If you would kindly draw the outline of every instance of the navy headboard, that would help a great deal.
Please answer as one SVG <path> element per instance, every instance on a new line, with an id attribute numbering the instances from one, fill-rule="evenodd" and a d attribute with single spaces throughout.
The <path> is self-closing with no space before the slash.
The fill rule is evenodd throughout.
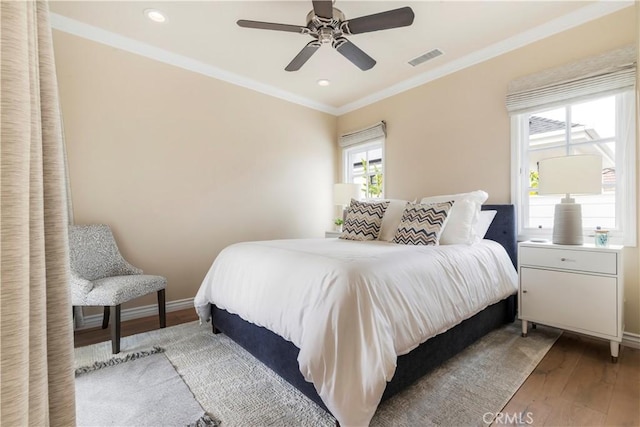
<path id="1" fill-rule="evenodd" d="M 481 210 L 496 210 L 497 213 L 485 236 L 485 239 L 493 240 L 501 244 L 506 250 L 510 257 L 515 268 L 517 269 L 517 239 L 516 232 L 515 209 L 515 205 L 482 205 Z"/>

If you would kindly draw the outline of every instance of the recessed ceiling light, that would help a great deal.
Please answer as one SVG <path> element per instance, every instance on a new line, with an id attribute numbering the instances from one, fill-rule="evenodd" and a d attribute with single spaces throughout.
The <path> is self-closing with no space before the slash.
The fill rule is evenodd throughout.
<path id="1" fill-rule="evenodd" d="M 161 23 L 166 21 L 166 18 L 164 14 L 160 11 L 156 9 L 146 9 L 145 11 L 144 9 L 144 14 L 151 20 L 155 22 Z"/>
<path id="2" fill-rule="evenodd" d="M 330 80 L 326 79 L 321 79 L 317 81 L 317 84 L 321 86 L 327 86 L 331 84 Z"/>

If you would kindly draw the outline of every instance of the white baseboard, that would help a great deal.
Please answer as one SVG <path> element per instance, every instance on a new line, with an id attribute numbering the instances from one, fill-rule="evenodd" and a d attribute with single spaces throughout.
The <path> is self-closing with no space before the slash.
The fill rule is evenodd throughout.
<path id="1" fill-rule="evenodd" d="M 158 316 L 158 308 L 157 304 L 143 306 L 126 309 L 121 310 L 121 321 L 125 321 L 140 318 L 154 316 Z M 193 298 L 187 298 L 185 299 L 171 301 L 166 303 L 166 311 L 169 312 L 192 308 L 195 311 L 193 303 Z M 102 326 L 103 313 L 92 315 L 84 316 L 84 321 L 81 327 L 76 328 L 76 330 L 81 330 Z"/>
<path id="2" fill-rule="evenodd" d="M 625 346 L 640 349 L 640 334 L 636 334 L 628 332 L 624 332 L 623 335 L 622 342 L 621 344 Z"/>

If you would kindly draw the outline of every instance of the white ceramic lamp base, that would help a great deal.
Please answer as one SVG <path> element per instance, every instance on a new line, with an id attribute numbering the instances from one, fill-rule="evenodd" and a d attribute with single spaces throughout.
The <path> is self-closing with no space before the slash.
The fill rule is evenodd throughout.
<path id="1" fill-rule="evenodd" d="M 569 245 L 583 245 L 582 215 L 581 214 L 581 205 L 571 202 L 565 202 L 566 199 L 562 199 L 563 202 L 555 205 L 553 235 L 552 240 L 554 244 Z"/>

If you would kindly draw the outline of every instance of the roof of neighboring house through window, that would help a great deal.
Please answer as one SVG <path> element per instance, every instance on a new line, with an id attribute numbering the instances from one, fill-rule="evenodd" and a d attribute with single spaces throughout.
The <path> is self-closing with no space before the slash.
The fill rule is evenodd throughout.
<path id="1" fill-rule="evenodd" d="M 537 116 L 531 116 L 529 120 L 529 134 L 531 135 L 561 130 L 565 129 L 565 122 Z M 571 124 L 571 127 L 575 127 L 582 126 L 581 124 Z"/>

